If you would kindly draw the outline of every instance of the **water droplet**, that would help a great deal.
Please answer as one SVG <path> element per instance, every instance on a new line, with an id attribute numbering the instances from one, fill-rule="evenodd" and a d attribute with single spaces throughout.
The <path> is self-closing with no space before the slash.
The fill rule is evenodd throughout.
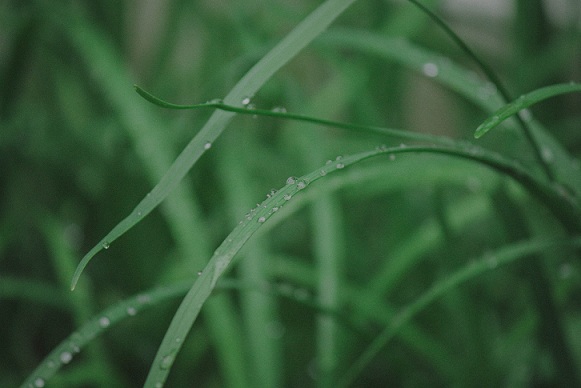
<path id="1" fill-rule="evenodd" d="M 396 155 L 394 154 L 390 154 L 389 156 L 389 160 L 392 161 L 394 161 L 396 159 Z"/>
<path id="2" fill-rule="evenodd" d="M 524 109 L 519 112 L 519 116 L 522 120 L 526 122 L 530 122 L 533 118 L 532 112 L 528 109 Z"/>
<path id="3" fill-rule="evenodd" d="M 279 207 L 273 207 L 272 210 L 273 213 L 279 210 Z"/>
<path id="4" fill-rule="evenodd" d="M 277 107 L 272 108 L 272 112 L 281 113 L 285 113 L 287 112 L 286 108 L 285 108 L 281 106 L 277 106 Z"/>
<path id="5" fill-rule="evenodd" d="M 285 194 L 283 197 L 283 199 L 287 201 L 291 199 L 293 197 L 289 194 Z"/>
<path id="6" fill-rule="evenodd" d="M 99 326 L 103 328 L 107 328 L 110 324 L 110 322 L 109 318 L 108 318 L 104 316 L 104 317 L 99 318 Z"/>
<path id="7" fill-rule="evenodd" d="M 137 309 L 135 307 L 129 306 L 126 311 L 129 316 L 135 316 L 137 313 Z"/>
<path id="8" fill-rule="evenodd" d="M 44 379 L 40 378 L 38 378 L 34 380 L 34 386 L 38 388 L 41 388 L 45 386 L 45 382 Z"/>
<path id="9" fill-rule="evenodd" d="M 559 271 L 560 275 L 562 279 L 567 279 L 571 277 L 573 273 L 573 269 L 570 263 L 564 263 L 560 266 Z"/>
<path id="10" fill-rule="evenodd" d="M 295 184 L 297 180 L 297 178 L 293 176 L 290 176 L 288 179 L 287 177 L 286 184 Z"/>
<path id="11" fill-rule="evenodd" d="M 327 175 L 327 171 L 323 169 L 320 170 L 320 174 L 321 176 L 325 176 Z"/>
<path id="12" fill-rule="evenodd" d="M 161 388 L 163 387 L 163 383 L 162 382 L 158 382 L 155 384 L 155 388 Z"/>
<path id="13" fill-rule="evenodd" d="M 430 62 L 423 65 L 422 70 L 423 73 L 428 77 L 435 77 L 439 74 L 439 69 L 437 65 L 435 64 Z"/>
<path id="14" fill-rule="evenodd" d="M 243 104 L 241 105 L 248 106 L 250 103 L 251 99 L 252 98 L 248 96 L 243 98 L 241 103 Z"/>
<path id="15" fill-rule="evenodd" d="M 141 217 L 142 216 L 142 212 L 140 211 L 138 211 L 137 214 L 137 216 Z"/>
<path id="16" fill-rule="evenodd" d="M 267 198 L 270 198 L 274 196 L 277 192 L 277 190 L 275 189 L 271 189 L 271 191 L 267 194 Z"/>
<path id="17" fill-rule="evenodd" d="M 262 216 L 258 218 L 258 222 L 260 223 L 264 223 L 266 220 L 267 219 L 263 216 Z"/>
<path id="18" fill-rule="evenodd" d="M 338 156 L 337 156 L 335 160 L 338 161 L 342 159 L 342 156 L 340 155 Z"/>
<path id="19" fill-rule="evenodd" d="M 68 352 L 62 352 L 59 357 L 60 361 L 64 364 L 68 364 L 72 359 L 73 357 L 72 353 Z"/>
<path id="20" fill-rule="evenodd" d="M 306 181 L 302 180 L 301 180 L 297 182 L 297 189 L 300 190 L 304 189 L 307 185 Z"/>
<path id="21" fill-rule="evenodd" d="M 171 355 L 167 355 L 162 358 L 160 366 L 161 369 L 166 369 L 170 368 L 173 363 L 174 359 L 174 355 L 170 354 Z"/>
<path id="22" fill-rule="evenodd" d="M 56 364 L 53 360 L 49 360 L 47 363 L 47 367 L 52 369 L 53 368 L 57 367 L 56 366 Z"/>
<path id="23" fill-rule="evenodd" d="M 109 249 L 110 245 L 110 243 L 106 241 L 102 243 L 102 247 L 105 249 Z"/>
<path id="24" fill-rule="evenodd" d="M 341 169 L 345 167 L 346 166 L 342 163 L 337 163 L 336 166 L 337 169 Z"/>
<path id="25" fill-rule="evenodd" d="M 544 148 L 543 147 L 541 152 L 543 160 L 548 163 L 552 163 L 554 160 L 554 155 L 551 149 L 547 147 Z"/>
<path id="26" fill-rule="evenodd" d="M 207 141 L 204 145 L 204 149 L 207 150 L 211 148 L 212 147 L 212 143 L 208 141 L 208 143 Z"/>
<path id="27" fill-rule="evenodd" d="M 327 160 L 326 163 L 328 165 L 332 164 L 334 162 L 331 160 Z"/>
<path id="28" fill-rule="evenodd" d="M 204 271 L 198 271 L 197 274 L 199 276 L 201 276 L 203 272 Z"/>
<path id="29" fill-rule="evenodd" d="M 149 295 L 145 294 L 142 294 L 137 296 L 137 301 L 141 304 L 146 304 L 151 302 L 151 299 Z"/>
<path id="30" fill-rule="evenodd" d="M 207 101 L 207 104 L 223 104 L 223 100 L 219 98 L 217 98 Z"/>

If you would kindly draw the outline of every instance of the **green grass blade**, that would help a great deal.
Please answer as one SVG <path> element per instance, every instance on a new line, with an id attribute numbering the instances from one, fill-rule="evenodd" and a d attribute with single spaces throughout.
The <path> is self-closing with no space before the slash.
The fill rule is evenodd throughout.
<path id="1" fill-rule="evenodd" d="M 119 303 L 105 310 L 100 314 L 83 325 L 60 343 L 28 377 L 22 384 L 22 388 L 35 387 L 43 386 L 61 367 L 71 362 L 84 346 L 95 339 L 100 334 L 112 327 L 123 319 L 134 316 L 141 311 L 158 304 L 165 300 L 182 295 L 190 286 L 192 282 L 184 282 L 170 286 L 164 287 L 151 291 L 142 293 Z"/>
<path id="2" fill-rule="evenodd" d="M 552 97 L 569 93 L 577 92 L 581 92 L 581 84 L 570 83 L 568 84 L 557 84 L 541 88 L 521 96 L 517 99 L 499 109 L 476 129 L 474 136 L 475 138 L 479 138 L 508 118 L 522 110 Z"/>
<path id="3" fill-rule="evenodd" d="M 418 314 L 435 301 L 456 287 L 485 273 L 526 257 L 555 247 L 562 246 L 581 247 L 581 236 L 573 239 L 562 241 L 526 241 L 503 247 L 493 253 L 487 254 L 474 261 L 468 260 L 469 264 L 451 274 L 445 279 L 437 283 L 420 297 L 406 307 L 383 331 L 349 369 L 337 385 L 341 387 L 349 386 L 371 361 L 397 333 L 401 328 L 405 326 Z"/>
<path id="4" fill-rule="evenodd" d="M 284 112 L 279 110 L 250 109 L 226 104 L 221 100 L 215 100 L 199 104 L 183 105 L 171 103 L 161 99 L 155 96 L 136 85 L 134 85 L 136 92 L 148 101 L 163 108 L 180 110 L 203 109 L 218 109 L 227 112 L 232 112 L 246 115 L 272 117 L 332 127 L 378 134 L 409 140 L 430 142 L 438 144 L 449 144 L 452 142 L 443 137 L 388 128 L 341 122 L 323 119 L 311 116 Z"/>
<path id="5" fill-rule="evenodd" d="M 579 214 L 570 203 L 562 201 L 562 196 L 557 190 L 538 181 L 515 164 L 507 161 L 496 155 L 449 148 L 423 147 L 399 147 L 393 148 L 379 147 L 374 150 L 360 153 L 338 159 L 300 178 L 289 178 L 287 185 L 253 209 L 230 234 L 217 249 L 204 270 L 182 302 L 171 323 L 156 356 L 145 386 L 152 387 L 163 385 L 183 341 L 222 274 L 231 266 L 233 258 L 251 237 L 284 205 L 295 195 L 312 183 L 346 167 L 379 155 L 420 152 L 437 153 L 472 160 L 491 167 L 514 178 L 534 195 L 541 198 L 559 218 L 564 219 L 564 223 L 578 230 Z"/>
<path id="6" fill-rule="evenodd" d="M 503 98 L 492 83 L 481 79 L 473 72 L 460 66 L 436 53 L 399 38 L 388 37 L 370 32 L 341 28 L 334 28 L 321 36 L 320 43 L 327 45 L 343 47 L 360 51 L 379 56 L 387 60 L 394 61 L 429 77 L 435 81 L 451 89 L 492 115 L 497 110 L 504 105 Z M 557 142 L 545 128 L 533 118 L 527 118 L 527 124 L 540 145 L 543 157 L 550 164 L 558 182 L 577 195 L 581 194 L 581 183 L 575 159 L 570 156 L 565 148 Z M 426 74 L 425 67 L 432 69 L 432 73 Z M 517 129 L 515 123 L 509 122 L 512 129 Z"/>
<path id="7" fill-rule="evenodd" d="M 217 139 L 234 116 L 232 112 L 216 111 L 204 126 L 179 155 L 170 168 L 153 189 L 135 208 L 132 212 L 117 225 L 96 245 L 84 256 L 76 270 L 71 283 L 71 288 L 74 288 L 82 272 L 94 255 L 108 247 L 110 243 L 122 235 L 135 225 L 163 201 L 181 181 L 186 174 L 208 148 L 207 146 Z M 247 73 L 234 87 L 223 100 L 226 104 L 241 107 L 245 105 L 243 101 L 252 97 L 268 79 L 330 25 L 332 21 L 356 0 L 328 0 L 320 6 L 308 16 L 278 44 L 253 67 Z"/>
<path id="8" fill-rule="evenodd" d="M 455 32 L 438 16 L 422 4 L 415 0 L 408 0 L 420 9 L 436 22 L 437 25 L 441 27 L 468 56 L 473 59 L 482 70 L 488 78 L 496 87 L 503 98 L 505 103 L 512 99 L 508 91 L 492 69 L 481 60 Z M 516 117 L 519 123 L 527 140 L 532 148 L 535 156 L 537 160 L 550 180 L 554 182 L 554 173 L 542 156 L 541 149 L 538 140 L 534 135 L 527 123 L 519 117 Z"/>

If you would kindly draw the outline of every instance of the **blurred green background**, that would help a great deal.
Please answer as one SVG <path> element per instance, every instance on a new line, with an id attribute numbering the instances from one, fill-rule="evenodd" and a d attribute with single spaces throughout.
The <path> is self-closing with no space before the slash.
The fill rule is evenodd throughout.
<path id="1" fill-rule="evenodd" d="M 68 292 L 72 273 L 80 258 L 114 226 L 152 189 L 172 161 L 208 118 L 211 111 L 165 111 L 143 100 L 133 90 L 134 83 L 174 103 L 199 103 L 224 96 L 246 71 L 321 2 L 303 0 L 201 1 L 4 1 L 0 2 L 0 374 L 0 387 L 19 385 L 57 344 L 91 317 L 121 300 L 154 287 L 192 278 L 227 234 L 271 189 L 283 186 L 288 176 L 305 174 L 339 155 L 370 149 L 391 140 L 269 118 L 238 117 L 183 181 L 179 192 L 94 260 L 81 278 L 80 290 Z M 357 386 L 492 386 L 539 386 L 559 382 L 558 370 L 536 329 L 539 320 L 530 307 L 530 285 L 518 269 L 494 272 L 421 315 L 421 328 L 431 341 L 460 365 L 447 369 L 436 360 L 438 351 L 423 353 L 399 338 L 367 369 Z M 466 100 L 423 75 L 355 49 L 342 47 L 321 37 L 274 76 L 251 102 L 262 109 L 283 106 L 287 111 L 332 119 L 443 135 L 472 141 L 472 132 L 487 115 Z M 424 0 L 498 73 L 514 97 L 548 84 L 581 79 L 581 8 L 577 0 L 472 2 Z M 447 210 L 490 183 L 467 180 L 465 185 L 434 180 L 386 192 L 371 181 L 334 195 L 331 223 L 340 227 L 333 247 L 343 255 L 342 276 L 364 291 L 378 267 L 402 243 L 412 246 L 419 224 L 448 217 Z M 294 298 L 243 292 L 237 288 L 219 293 L 240 323 L 242 354 L 248 354 L 245 383 L 300 387 L 318 384 L 315 349 L 318 308 Z M 158 345 L 180 300 L 174 297 L 114 326 L 84 350 L 46 386 L 138 386 L 142 384 Z M 236 269 L 231 277 L 251 281 L 258 268 L 267 273 L 257 278 L 317 295 L 309 276 L 318 271 L 312 253 L 320 234 L 310 211 L 303 209 L 253 242 L 242 258 L 262 256 L 267 264 Z M 332 26 L 404 38 L 470 69 L 477 68 L 429 18 L 406 1 L 357 1 Z M 498 215 L 488 209 L 459 230 L 448 230 L 453 246 L 438 247 L 421 257 L 431 258 L 380 299 L 401 307 L 457 263 L 513 239 Z M 216 344 L 222 334 L 207 327 L 217 323 L 203 317 L 193 330 L 172 371 L 169 386 L 225 386 L 231 383 Z M 534 108 L 533 113 L 574 157 L 581 153 L 581 95 L 557 97 Z M 577 262 L 561 256 L 549 275 L 551 288 L 576 343 L 570 344 L 577 361 L 581 355 L 579 303 L 581 273 Z M 253 299 L 268 307 L 266 326 L 275 358 L 268 364 L 256 365 L 248 320 Z M 369 338 L 357 336 L 341 325 L 340 365 L 348 365 Z M 492 149 L 510 149 L 503 138 L 491 136 L 481 143 Z M 432 160 L 419 158 L 402 169 L 412 175 Z M 351 318 L 371 336 L 378 328 L 355 315 Z M 427 338 L 419 336 L 422 349 L 430 348 Z M 476 168 L 476 177 L 490 177 Z"/>

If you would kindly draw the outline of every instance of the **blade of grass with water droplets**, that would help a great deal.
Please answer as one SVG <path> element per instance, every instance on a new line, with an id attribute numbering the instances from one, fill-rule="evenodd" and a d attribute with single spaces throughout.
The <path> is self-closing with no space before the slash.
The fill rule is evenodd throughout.
<path id="1" fill-rule="evenodd" d="M 178 184 L 191 168 L 208 148 L 207 146 L 217 139 L 235 115 L 231 112 L 215 111 L 204 126 L 179 155 L 170 168 L 153 189 L 136 207 L 133 211 L 116 226 L 95 246 L 84 256 L 76 270 L 71 283 L 71 288 L 74 288 L 82 272 L 92 257 L 130 229 L 161 203 Z M 234 87 L 224 99 L 225 104 L 236 106 L 244 106 L 243 102 L 258 91 L 271 76 L 295 56 L 316 37 L 327 28 L 330 23 L 356 0 L 328 0 L 316 9 L 254 66 L 246 74 Z"/>
<path id="2" fill-rule="evenodd" d="M 256 232 L 276 213 L 275 208 L 280 209 L 295 195 L 300 191 L 306 189 L 309 184 L 323 178 L 320 174 L 320 168 L 302 177 L 290 179 L 286 185 L 260 204 L 247 215 L 216 250 L 213 256 L 181 303 L 168 329 L 156 356 L 146 381 L 145 387 L 156 387 L 164 384 L 176 356 L 182 345 L 181 341 L 175 342 L 177 338 L 185 338 L 200 312 L 202 307 L 215 287 L 220 277 L 230 266 L 234 257 L 250 238 Z M 388 150 L 374 150 L 346 157 L 339 162 L 325 167 L 328 174 L 350 165 L 387 151 Z"/>
<path id="3" fill-rule="evenodd" d="M 210 101 L 205 103 L 186 105 L 175 104 L 161 99 L 155 96 L 136 85 L 134 85 L 136 92 L 148 101 L 163 108 L 180 110 L 209 109 L 213 108 L 229 112 L 247 115 L 272 117 L 321 125 L 325 126 L 379 134 L 402 139 L 429 142 L 437 144 L 451 144 L 451 141 L 445 137 L 388 128 L 341 122 L 323 119 L 311 116 L 284 112 L 279 110 L 250 109 L 226 104 L 222 101 Z"/>
<path id="4" fill-rule="evenodd" d="M 520 111 L 545 100 L 552 97 L 564 94 L 576 92 L 581 92 L 581 84 L 570 83 L 568 84 L 558 84 L 545 87 L 535 90 L 527 94 L 523 95 L 517 99 L 499 109 L 490 117 L 481 124 L 476 130 L 474 136 L 475 138 L 479 138 L 508 118 L 514 115 Z"/>
<path id="5" fill-rule="evenodd" d="M 320 179 L 324 179 L 336 171 L 376 156 L 403 153 L 436 153 L 471 160 L 490 167 L 513 178 L 527 189 L 532 194 L 542 199 L 565 223 L 573 228 L 579 229 L 579 212 L 567 205 L 553 187 L 537 180 L 512 162 L 505 160 L 500 156 L 483 150 L 475 153 L 468 150 L 428 146 L 416 147 L 401 147 L 389 148 L 379 147 L 371 151 L 363 152 L 342 158 L 338 161 L 325 165 L 326 175 L 321 175 L 318 169 L 302 177 L 289 179 L 286 185 L 248 214 L 216 250 L 209 262 L 182 302 L 174 316 L 156 356 L 146 382 L 147 388 L 163 385 L 183 342 L 175 340 L 185 338 L 199 314 L 201 309 L 222 275 L 231 265 L 234 257 L 245 244 L 275 212 L 274 208 L 279 209 L 300 191 L 305 189 L 310 184 Z"/>
<path id="6" fill-rule="evenodd" d="M 135 315 L 140 311 L 158 304 L 163 301 L 184 294 L 191 287 L 191 282 L 188 281 L 146 292 L 125 300 L 103 311 L 97 316 L 86 323 L 60 343 L 29 376 L 22 384 L 22 388 L 34 387 L 36 382 L 46 383 L 64 365 L 70 363 L 75 356 L 80 352 L 83 347 L 94 339 L 103 332 L 122 320 Z"/>

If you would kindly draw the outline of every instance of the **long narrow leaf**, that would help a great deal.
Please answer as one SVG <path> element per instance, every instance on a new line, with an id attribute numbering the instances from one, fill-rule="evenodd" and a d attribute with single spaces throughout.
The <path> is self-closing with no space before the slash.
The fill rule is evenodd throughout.
<path id="1" fill-rule="evenodd" d="M 137 205 L 131 213 L 118 224 L 96 245 L 84 256 L 76 270 L 71 283 L 71 288 L 74 288 L 82 272 L 94 255 L 104 249 L 108 248 L 111 243 L 130 229 L 139 222 L 165 199 L 179 183 L 204 152 L 208 151 L 208 146 L 219 137 L 234 116 L 233 112 L 216 111 L 204 126 L 179 155 L 170 168 L 148 195 Z M 236 106 L 244 106 L 247 100 L 251 98 L 271 76 L 290 60 L 316 37 L 355 0 L 328 0 L 320 6 L 306 18 L 277 45 L 266 55 L 241 79 L 224 99 L 225 104 Z"/>
<path id="2" fill-rule="evenodd" d="M 505 120 L 514 115 L 520 111 L 540 102 L 552 97 L 569 93 L 577 92 L 581 92 L 581 84 L 570 83 L 568 84 L 561 84 L 553 85 L 541 88 L 527 94 L 521 96 L 517 99 L 499 109 L 476 129 L 474 136 L 477 138 L 481 137 L 493 128 L 497 126 Z"/>

